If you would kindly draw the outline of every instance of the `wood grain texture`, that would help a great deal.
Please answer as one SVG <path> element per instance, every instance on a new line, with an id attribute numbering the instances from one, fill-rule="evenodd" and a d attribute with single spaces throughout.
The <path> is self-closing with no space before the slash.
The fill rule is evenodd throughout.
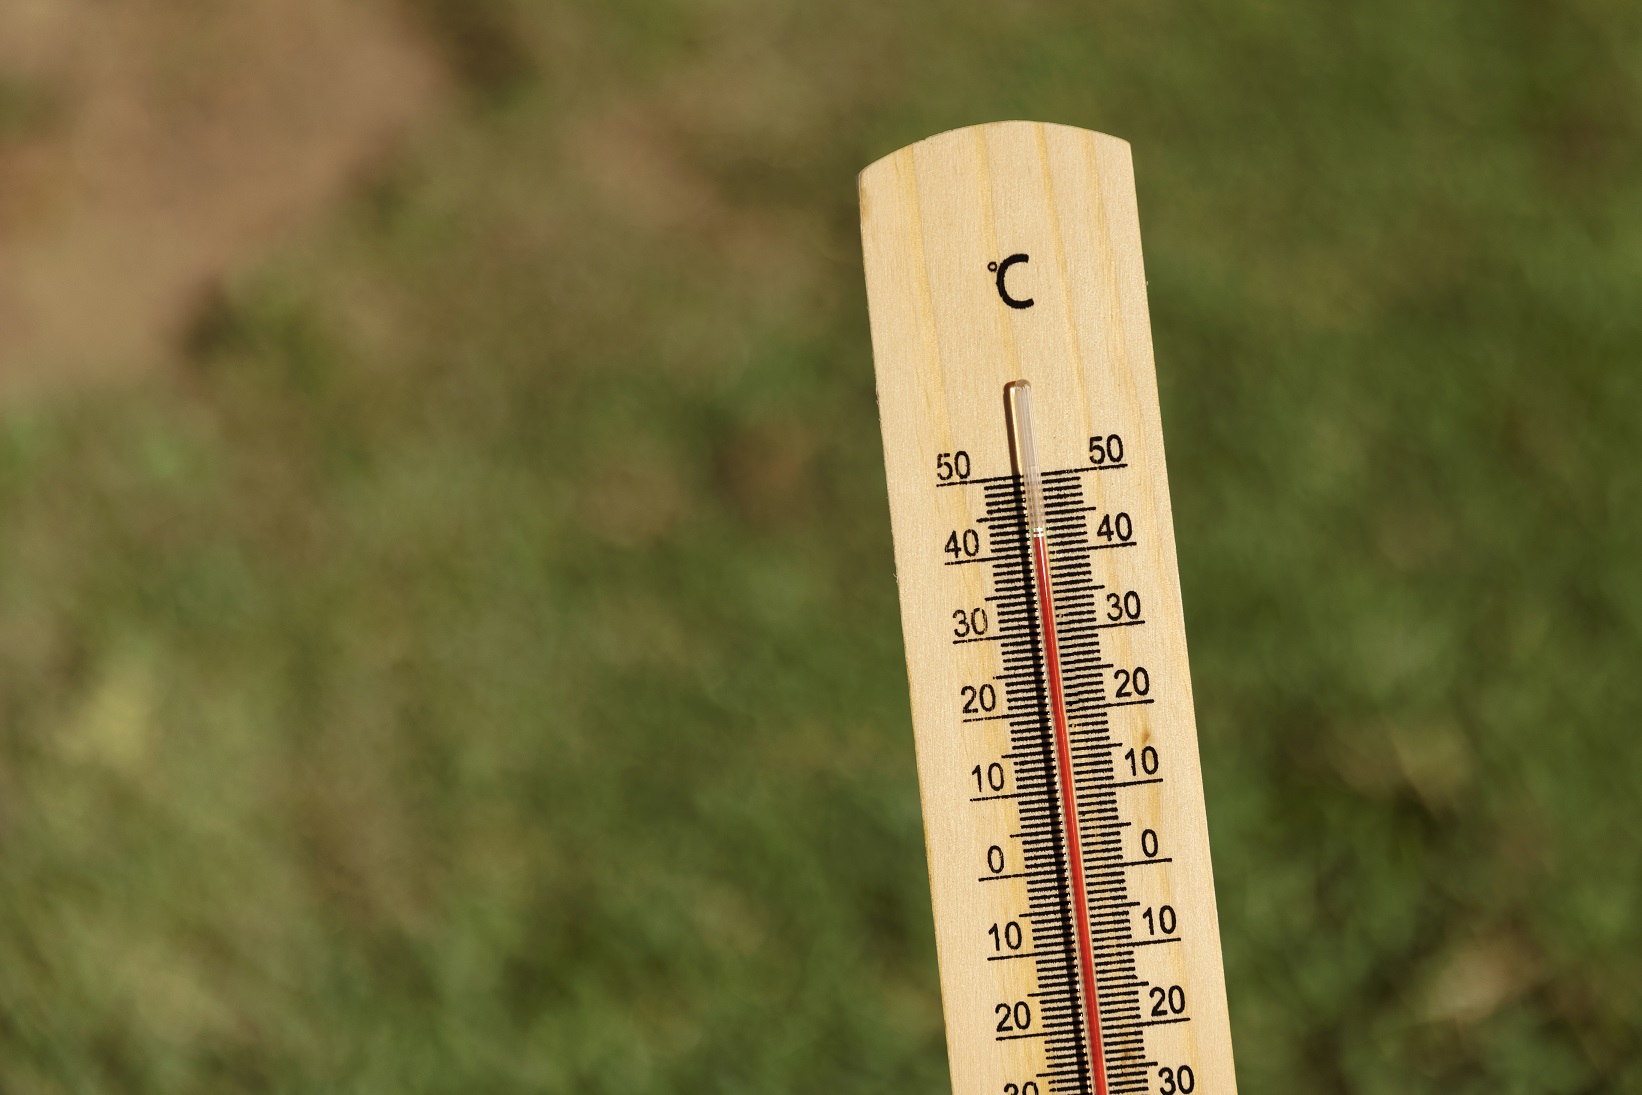
<path id="1" fill-rule="evenodd" d="M 1035 390 L 1038 446 L 1043 468 L 1090 468 L 1090 438 L 1121 435 L 1127 468 L 1077 476 L 1092 520 L 1122 512 L 1133 520 L 1133 549 L 1089 551 L 1092 579 L 1110 591 L 1136 591 L 1145 604 L 1145 624 L 1099 632 L 1108 695 L 1116 668 L 1148 667 L 1151 703 L 1109 711 L 1112 734 L 1128 749 L 1156 748 L 1166 779 L 1118 792 L 1123 854 L 1135 857 L 1139 833 L 1154 831 L 1167 861 L 1127 871 L 1129 915 L 1168 904 L 1179 917 L 1178 941 L 1136 951 L 1145 1023 L 1151 1019 L 1150 986 L 1182 986 L 1189 1020 L 1144 1027 L 1145 1088 L 1113 1083 L 1112 1090 L 1170 1091 L 1159 1069 L 1188 1065 L 1195 1095 L 1236 1091 L 1130 151 L 1124 141 L 1071 127 L 1006 121 L 945 133 L 886 156 L 860 174 L 862 232 L 874 352 L 953 1086 L 958 1095 L 1001 1095 L 1046 1069 L 1042 1039 L 998 1040 L 996 1005 L 1033 998 L 1037 975 L 1030 961 L 992 961 L 991 925 L 1017 918 L 1028 902 L 1025 879 L 983 883 L 985 856 L 1016 824 L 1011 801 L 977 802 L 971 768 L 1010 749 L 1006 724 L 963 721 L 960 689 L 1001 673 L 997 642 L 954 643 L 953 611 L 996 597 L 985 566 L 954 566 L 942 549 L 950 532 L 975 527 L 984 507 L 976 487 L 937 488 L 937 457 L 964 450 L 977 480 L 1010 473 L 1001 397 L 1006 382 L 1026 378 Z M 1007 270 L 1007 292 L 1031 307 L 1010 307 L 990 265 L 1019 253 L 1030 257 Z M 1082 1089 L 1037 1080 L 1043 1092 Z"/>

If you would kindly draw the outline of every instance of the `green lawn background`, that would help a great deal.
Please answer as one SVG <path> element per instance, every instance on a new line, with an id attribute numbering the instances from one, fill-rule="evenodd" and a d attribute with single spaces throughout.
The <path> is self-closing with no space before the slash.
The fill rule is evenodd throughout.
<path id="1" fill-rule="evenodd" d="M 1019 116 L 1103 129 L 1133 142 L 1241 1090 L 1247 1093 L 1642 1092 L 1642 838 L 1642 564 L 1642 8 L 1609 0 L 1340 4 L 1271 0 L 970 3 L 415 0 L 464 83 L 461 105 L 208 311 L 166 373 L 0 412 L 0 1090 L 7 1092 L 940 1092 L 947 1078 L 859 257 L 853 173 L 893 148 L 955 125 Z"/>

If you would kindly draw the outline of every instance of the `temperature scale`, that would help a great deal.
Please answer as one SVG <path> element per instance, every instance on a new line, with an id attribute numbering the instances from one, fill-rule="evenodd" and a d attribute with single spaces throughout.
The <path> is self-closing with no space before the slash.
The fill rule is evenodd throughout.
<path id="1" fill-rule="evenodd" d="M 865 266 L 953 1088 L 957 1095 L 1234 1094 L 1235 1080 L 1131 161 L 1125 141 L 1075 128 L 1008 121 L 947 132 L 891 154 L 859 177 Z"/>

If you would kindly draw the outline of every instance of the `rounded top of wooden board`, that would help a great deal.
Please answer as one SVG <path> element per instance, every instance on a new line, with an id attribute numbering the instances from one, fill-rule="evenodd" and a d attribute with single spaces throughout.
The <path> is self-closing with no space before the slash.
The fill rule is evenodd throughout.
<path id="1" fill-rule="evenodd" d="M 1098 142 L 1110 142 L 1122 146 L 1126 153 L 1130 144 L 1124 139 L 1100 132 L 1062 124 L 1021 120 L 1004 120 L 956 128 L 935 134 L 889 153 L 870 164 L 858 174 L 858 184 L 865 188 L 868 176 L 885 168 L 898 157 L 921 148 L 981 139 L 991 134 L 1022 128 L 1036 128 L 1045 132 L 1056 131 L 1061 133 L 1082 135 Z"/>

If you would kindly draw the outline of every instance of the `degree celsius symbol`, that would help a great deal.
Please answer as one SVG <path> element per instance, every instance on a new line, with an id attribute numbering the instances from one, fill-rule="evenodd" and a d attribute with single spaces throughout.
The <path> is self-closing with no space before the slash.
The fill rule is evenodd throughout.
<path id="1" fill-rule="evenodd" d="M 1030 262 L 1030 256 L 1025 253 L 1016 253 L 1000 261 L 988 262 L 988 270 L 996 275 L 995 282 L 998 295 L 1003 302 L 1014 309 L 1024 309 L 1032 307 L 1035 302 L 1033 298 L 1019 299 L 1012 297 L 1008 291 L 1006 281 L 1009 269 L 1016 264 L 1024 264 Z"/>

